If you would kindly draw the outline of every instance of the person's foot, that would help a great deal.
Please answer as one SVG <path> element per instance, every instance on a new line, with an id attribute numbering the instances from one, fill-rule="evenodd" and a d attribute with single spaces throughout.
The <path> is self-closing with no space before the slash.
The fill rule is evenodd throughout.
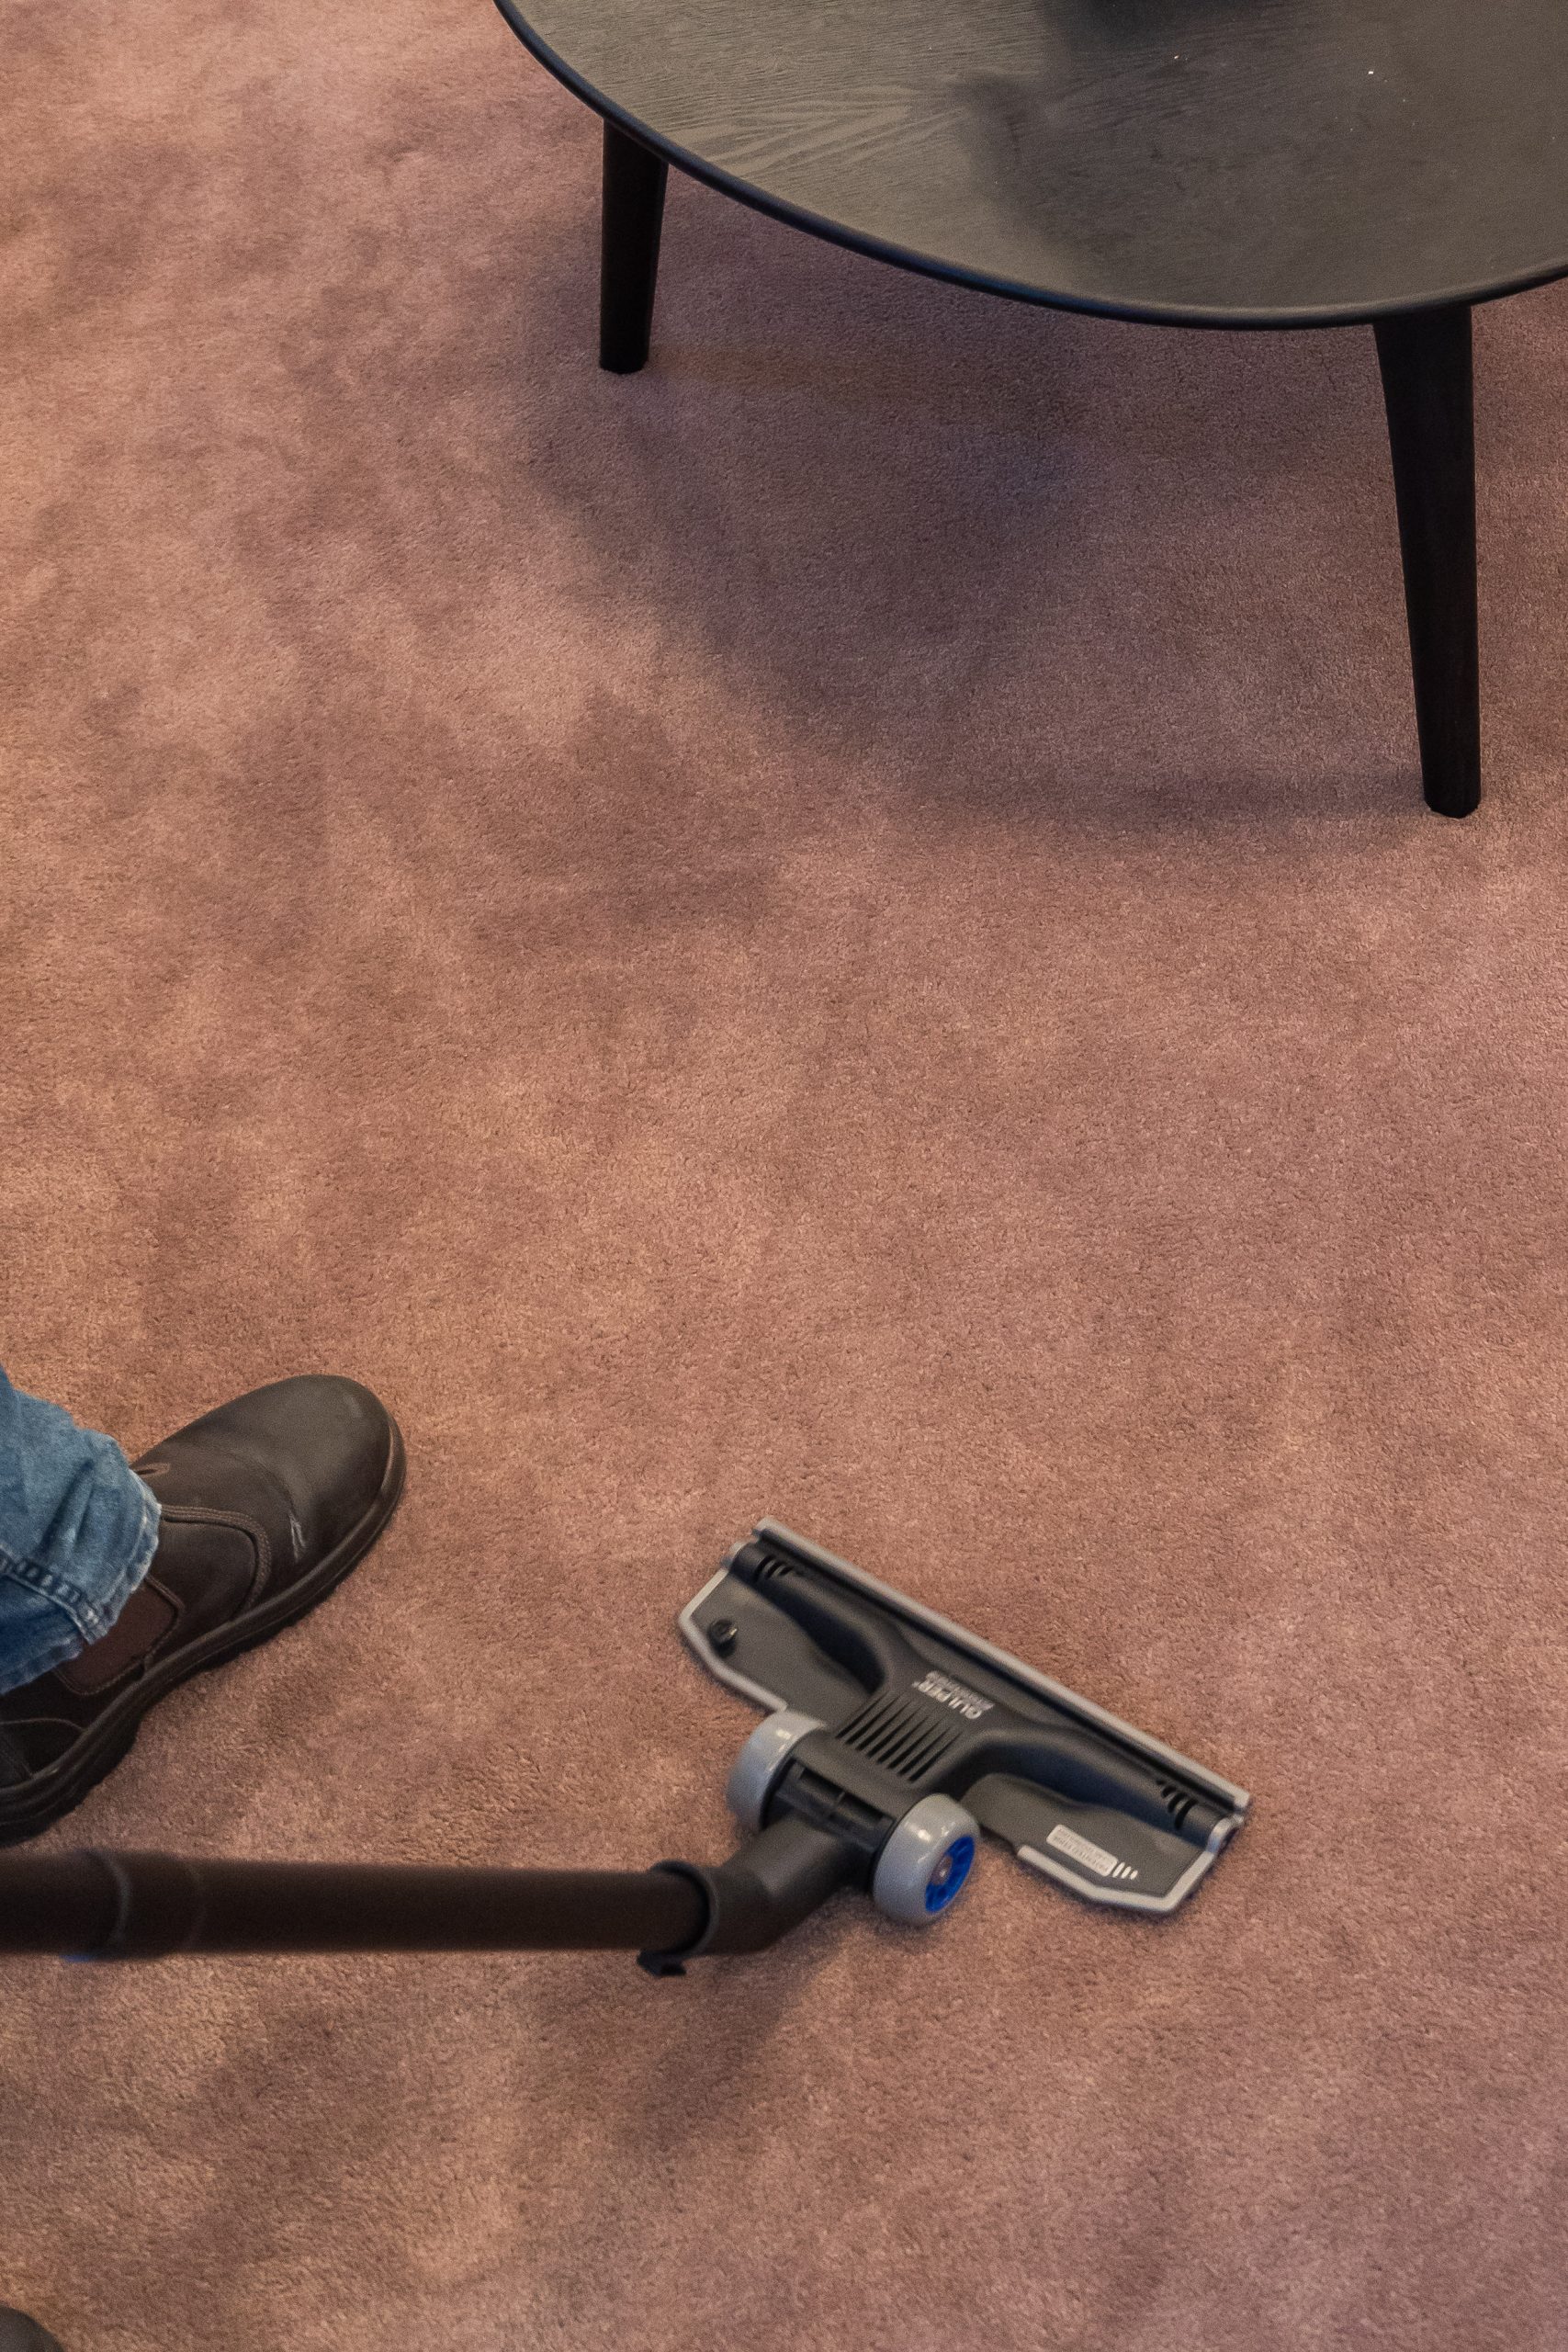
<path id="1" fill-rule="evenodd" d="M 150 1569 L 108 1633 L 63 1666 L 0 1698 L 0 1847 L 34 1837 L 73 1809 L 127 1753 L 146 1712 L 186 1679 L 265 1640 L 313 1608 L 357 1563 L 388 1523 L 401 1490 L 405 1460 L 398 1429 L 372 1392 L 347 1379 L 311 1375 L 286 1380 L 250 1393 L 188 1425 L 133 1464 L 161 1503 L 160 1534 Z"/>
<path id="2" fill-rule="evenodd" d="M 0 2352 L 63 2352 L 56 2338 L 26 2314 L 10 2307 L 0 2307 Z"/>

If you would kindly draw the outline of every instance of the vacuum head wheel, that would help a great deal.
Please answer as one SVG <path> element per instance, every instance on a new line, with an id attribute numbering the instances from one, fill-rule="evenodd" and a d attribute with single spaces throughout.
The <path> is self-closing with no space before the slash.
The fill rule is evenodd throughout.
<path id="1" fill-rule="evenodd" d="M 734 1761 L 726 1786 L 726 1804 L 741 1826 L 754 1834 L 763 1826 L 768 1799 L 794 1748 L 803 1737 L 822 1728 L 819 1719 L 785 1708 L 772 1714 L 753 1730 Z"/>
<path id="2" fill-rule="evenodd" d="M 893 1828 L 878 1857 L 872 1881 L 872 1899 L 886 1915 L 908 1925 L 926 1926 L 937 1919 L 959 1895 L 969 1875 L 978 1846 L 979 1825 L 964 1808 L 944 1796 L 922 1798 Z"/>

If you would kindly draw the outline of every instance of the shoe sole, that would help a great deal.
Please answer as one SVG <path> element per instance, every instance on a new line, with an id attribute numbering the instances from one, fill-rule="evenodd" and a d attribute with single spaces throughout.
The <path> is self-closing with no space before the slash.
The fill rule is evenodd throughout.
<path id="1" fill-rule="evenodd" d="M 270 1601 L 265 1601 L 175 1653 L 129 1688 L 57 1762 L 17 1788 L 0 1793 L 0 1849 L 32 1839 L 73 1811 L 131 1750 L 146 1713 L 182 1683 L 263 1644 L 315 1609 L 347 1576 L 385 1532 L 401 1497 L 407 1460 L 400 1430 L 390 1422 L 391 1446 L 382 1485 L 367 1516 L 315 1567 Z"/>

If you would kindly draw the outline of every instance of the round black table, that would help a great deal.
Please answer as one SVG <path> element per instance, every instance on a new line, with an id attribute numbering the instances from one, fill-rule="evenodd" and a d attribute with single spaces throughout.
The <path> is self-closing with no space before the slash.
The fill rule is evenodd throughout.
<path id="1" fill-rule="evenodd" d="M 647 359 L 668 165 L 797 226 L 878 258 L 1013 298 L 1155 322 L 1252 329 L 1374 324 L 1390 428 L 1425 789 L 1431 807 L 1458 817 L 1475 808 L 1481 783 L 1470 312 L 1474 302 L 1568 273 L 1568 0 L 531 0 L 497 3 L 530 51 L 605 119 L 600 361 L 626 373 Z"/>

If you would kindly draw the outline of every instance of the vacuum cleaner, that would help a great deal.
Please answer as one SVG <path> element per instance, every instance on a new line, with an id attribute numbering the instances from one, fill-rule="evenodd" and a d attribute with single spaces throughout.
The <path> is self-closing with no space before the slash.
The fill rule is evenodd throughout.
<path id="1" fill-rule="evenodd" d="M 1152 1915 L 1168 1914 L 1190 1896 L 1247 1815 L 1248 1793 L 779 1524 L 761 1521 L 680 1614 L 680 1631 L 700 1662 L 731 1690 L 768 1712 L 737 1756 L 726 1793 L 748 1840 L 718 1867 L 667 1860 L 646 1871 L 552 1871 L 210 1860 L 104 1850 L 0 1859 L 0 1952 L 54 1952 L 97 1961 L 160 1959 L 185 1953 L 377 1951 L 629 1950 L 655 1977 L 679 1976 L 694 1958 L 755 1952 L 773 1944 L 841 1888 L 861 1888 L 893 1920 L 926 1927 L 945 1914 L 963 1891 L 986 1830 L 1032 1869 L 1093 1904 Z"/>

